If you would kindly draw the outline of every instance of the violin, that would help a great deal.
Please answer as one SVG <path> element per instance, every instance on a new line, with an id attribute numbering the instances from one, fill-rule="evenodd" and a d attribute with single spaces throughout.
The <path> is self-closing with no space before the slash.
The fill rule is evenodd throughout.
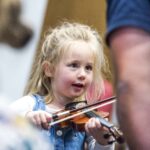
<path id="1" fill-rule="evenodd" d="M 96 109 L 107 105 L 112 103 L 116 101 L 116 97 L 112 97 L 107 99 L 106 99 L 90 105 L 87 105 L 86 101 L 73 102 L 66 105 L 64 110 L 58 112 L 53 114 L 52 117 L 52 121 L 48 124 L 51 126 L 58 124 L 59 125 L 63 128 L 68 126 L 72 126 L 74 128 L 79 131 L 83 131 L 85 123 L 91 118 L 93 117 L 98 118 L 98 119 L 102 125 L 108 129 L 109 133 L 105 134 L 104 137 L 105 138 L 109 138 L 111 135 L 113 138 L 114 139 L 107 144 L 113 144 L 111 143 L 116 142 L 120 144 L 124 143 L 124 140 L 122 131 L 120 129 L 110 122 L 105 119 L 108 118 L 109 114 L 110 113 L 99 112 L 93 111 Z"/>

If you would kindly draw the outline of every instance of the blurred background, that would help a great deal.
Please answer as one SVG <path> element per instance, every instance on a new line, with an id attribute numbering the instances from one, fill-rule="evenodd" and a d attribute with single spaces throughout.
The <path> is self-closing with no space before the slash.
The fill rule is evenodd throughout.
<path id="1" fill-rule="evenodd" d="M 1 27 L 0 28 L 0 30 L 7 30 L 5 31 L 7 32 L 2 34 L 2 38 L 5 38 L 4 34 L 8 35 L 7 36 L 7 40 L 6 38 L 5 41 L 0 39 L 0 100 L 5 100 L 12 101 L 17 99 L 21 97 L 23 93 L 28 77 L 34 56 L 39 40 L 46 10 L 48 1 L 46 0 L 38 0 L 35 5 L 35 0 L 0 0 L 0 17 L 3 17 L 5 22 L 7 21 L 8 26 L 7 29 L 1 29 Z M 8 34 L 9 30 L 9 28 L 13 28 L 14 26 L 16 27 L 15 31 L 11 31 L 17 36 L 13 36 L 10 40 L 11 34 Z M 26 32 L 27 33 L 28 33 L 24 39 L 24 43 L 23 40 L 20 43 L 12 40 L 18 38 L 19 42 Z M 17 22 L 19 24 L 25 25 L 24 26 L 26 30 L 22 33 L 17 33 L 22 31 L 21 27 L 17 26 Z M 10 14 L 14 14 L 13 13 L 15 14 L 11 16 Z M 30 29 L 29 31 L 26 29 Z M 12 44 L 15 43 L 16 42 L 16 44 Z"/>

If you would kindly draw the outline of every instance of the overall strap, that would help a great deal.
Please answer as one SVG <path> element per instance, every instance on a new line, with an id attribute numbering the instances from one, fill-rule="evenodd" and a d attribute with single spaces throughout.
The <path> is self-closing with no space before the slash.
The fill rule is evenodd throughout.
<path id="1" fill-rule="evenodd" d="M 45 103 L 43 97 L 37 94 L 33 94 L 35 95 L 32 95 L 35 100 L 35 105 L 33 109 L 33 111 L 40 110 L 45 110 Z"/>

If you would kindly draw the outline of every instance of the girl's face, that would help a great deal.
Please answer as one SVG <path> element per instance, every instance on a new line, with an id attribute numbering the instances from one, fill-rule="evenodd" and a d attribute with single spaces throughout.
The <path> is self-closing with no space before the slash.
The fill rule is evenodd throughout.
<path id="1" fill-rule="evenodd" d="M 93 79 L 93 71 L 94 59 L 92 53 L 88 44 L 84 42 L 80 41 L 76 42 L 72 42 L 74 43 L 69 47 L 69 49 L 64 55 L 61 59 L 57 66 L 55 67 L 55 71 L 53 75 L 52 82 L 52 86 L 55 98 L 60 100 L 60 99 L 64 98 L 62 99 L 71 101 L 80 96 L 85 92 L 87 88 L 91 83 Z"/>

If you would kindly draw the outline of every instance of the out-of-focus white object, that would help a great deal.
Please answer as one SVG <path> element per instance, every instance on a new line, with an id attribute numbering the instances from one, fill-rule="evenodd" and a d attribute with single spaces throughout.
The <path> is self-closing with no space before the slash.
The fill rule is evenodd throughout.
<path id="1" fill-rule="evenodd" d="M 49 143 L 48 139 L 46 139 L 36 127 L 31 124 L 24 118 L 16 114 L 7 108 L 9 107 L 4 104 L 2 104 L 0 106 L 0 149 L 3 150 L 44 150 L 53 150 L 53 149 Z"/>
<path id="2" fill-rule="evenodd" d="M 20 50 L 19 51 L 5 44 L 0 43 L 0 93 L 8 99 L 9 97 L 10 101 L 13 101 L 21 97 L 23 93 L 29 74 L 34 57 L 35 52 L 37 48 L 40 37 L 42 27 L 45 15 L 47 3 L 49 1 L 45 0 L 37 0 L 39 1 L 31 0 L 21 0 L 22 10 L 21 16 L 20 17 L 22 22 L 33 29 L 34 34 L 31 40 L 27 44 L 27 45 Z M 35 4 L 36 2 L 36 6 L 35 8 Z"/>

